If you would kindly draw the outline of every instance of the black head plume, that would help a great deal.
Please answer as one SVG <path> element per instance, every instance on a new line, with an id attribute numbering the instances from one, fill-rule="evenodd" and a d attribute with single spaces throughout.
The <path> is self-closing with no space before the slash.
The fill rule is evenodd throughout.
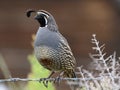
<path id="1" fill-rule="evenodd" d="M 27 9 L 26 16 L 29 17 L 30 17 L 32 13 L 35 13 L 36 14 L 34 18 L 34 19 L 38 21 L 40 25 L 40 27 L 47 27 L 51 29 L 51 28 L 55 28 L 53 29 L 56 30 L 58 29 L 58 27 L 54 18 L 50 13 L 44 10 L 40 10 L 36 11 L 36 10 L 29 9 L 28 11 Z M 52 29 L 52 31 L 53 31 L 53 30 Z"/>
<path id="2" fill-rule="evenodd" d="M 29 17 L 30 17 L 32 12 L 37 12 L 34 10 L 27 10 L 26 14 L 28 18 Z"/>

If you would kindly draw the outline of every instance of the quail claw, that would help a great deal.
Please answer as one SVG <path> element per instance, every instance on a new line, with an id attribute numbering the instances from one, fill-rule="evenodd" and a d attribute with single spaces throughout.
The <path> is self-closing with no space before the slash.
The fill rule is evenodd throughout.
<path id="1" fill-rule="evenodd" d="M 43 83 L 46 88 L 48 87 L 48 80 L 44 80 Z"/>
<path id="2" fill-rule="evenodd" d="M 48 80 L 47 79 L 49 78 L 41 78 L 39 81 L 40 84 L 42 82 L 47 89 L 48 86 Z"/>
<path id="3" fill-rule="evenodd" d="M 40 84 L 43 80 L 43 78 L 40 78 L 39 81 Z"/>

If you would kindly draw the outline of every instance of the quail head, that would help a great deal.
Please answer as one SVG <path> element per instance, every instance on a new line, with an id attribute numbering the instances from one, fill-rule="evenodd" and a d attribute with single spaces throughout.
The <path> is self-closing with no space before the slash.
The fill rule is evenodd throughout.
<path id="1" fill-rule="evenodd" d="M 47 78 L 49 78 L 56 72 L 60 72 L 60 74 L 59 76 L 65 77 L 74 78 L 76 77 L 74 69 L 75 67 L 76 61 L 71 50 L 67 41 L 62 35 L 59 31 L 58 28 L 58 27 L 54 18 L 50 13 L 44 10 L 34 11 L 36 10 L 29 10 L 27 13 L 27 15 L 29 18 L 32 12 L 36 13 L 35 19 L 37 20 L 40 25 L 38 29 L 34 43 L 34 49 L 35 55 L 40 64 L 45 68 L 51 71 L 51 73 L 49 77 Z"/>

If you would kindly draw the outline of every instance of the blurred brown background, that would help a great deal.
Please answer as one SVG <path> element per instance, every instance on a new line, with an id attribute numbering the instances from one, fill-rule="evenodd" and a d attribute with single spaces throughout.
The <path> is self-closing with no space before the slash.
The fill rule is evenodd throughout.
<path id="1" fill-rule="evenodd" d="M 70 45 L 77 60 L 77 62 L 78 66 L 83 65 L 86 67 L 90 63 L 91 59 L 89 57 L 88 53 L 92 52 L 91 46 L 92 47 L 93 46 L 91 43 L 92 34 L 97 34 L 97 38 L 101 43 L 105 43 L 106 45 L 106 49 L 105 49 L 108 55 L 113 53 L 113 51 L 116 51 L 118 56 L 120 56 L 120 40 L 119 36 L 120 32 L 120 1 L 118 0 L 1 0 L 0 3 L 0 52 L 3 56 L 11 72 L 13 77 L 26 77 L 29 71 L 30 71 L 30 67 L 29 63 L 27 59 L 27 56 L 33 52 L 33 47 L 32 49 L 31 42 L 32 40 L 31 35 L 37 31 L 39 24 L 32 18 L 27 18 L 25 13 L 27 9 L 33 9 L 37 10 L 42 9 L 49 11 L 55 18 L 59 27 L 60 32 L 66 37 Z M 0 78 L 3 78 L 1 71 L 0 72 Z"/>

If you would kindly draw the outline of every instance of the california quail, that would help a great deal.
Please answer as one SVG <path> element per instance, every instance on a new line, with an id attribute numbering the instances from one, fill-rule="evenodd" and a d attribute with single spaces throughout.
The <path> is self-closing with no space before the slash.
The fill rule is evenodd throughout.
<path id="1" fill-rule="evenodd" d="M 50 13 L 44 10 L 35 11 L 33 10 L 28 10 L 27 15 L 29 18 L 32 12 L 34 12 L 36 13 L 35 19 L 39 22 L 40 26 L 37 32 L 35 41 L 34 42 L 34 49 L 35 55 L 40 64 L 44 67 L 51 71 L 52 71 L 52 72 L 49 77 L 51 77 L 54 73 L 54 72 L 58 71 L 62 73 L 60 74 L 65 77 L 74 78 L 76 77 L 74 69 L 75 67 L 76 61 L 71 50 L 67 41 L 61 34 L 58 29 L 58 27 L 54 18 Z"/>

